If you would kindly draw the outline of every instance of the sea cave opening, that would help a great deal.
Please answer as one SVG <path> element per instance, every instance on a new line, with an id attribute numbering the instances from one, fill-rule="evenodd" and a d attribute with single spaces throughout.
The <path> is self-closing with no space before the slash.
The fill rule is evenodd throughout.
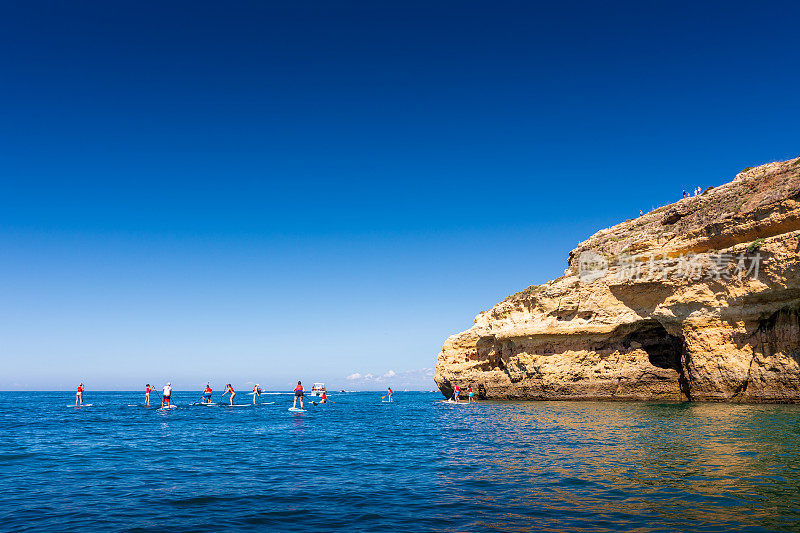
<path id="1" fill-rule="evenodd" d="M 676 370 L 680 375 L 682 371 L 682 355 L 684 351 L 684 343 L 683 338 L 669 334 L 661 324 L 655 321 L 647 321 L 636 325 L 636 329 L 625 336 L 622 344 L 629 349 L 633 343 L 637 343 L 648 354 L 649 362 L 656 367 Z"/>

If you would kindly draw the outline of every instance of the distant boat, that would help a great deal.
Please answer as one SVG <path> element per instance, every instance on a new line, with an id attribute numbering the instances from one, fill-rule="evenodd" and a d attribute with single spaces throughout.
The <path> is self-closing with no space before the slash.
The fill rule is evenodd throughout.
<path id="1" fill-rule="evenodd" d="M 309 396 L 314 397 L 321 397 L 323 393 L 327 393 L 326 387 L 325 387 L 324 383 L 314 383 L 310 392 L 309 391 Z"/>

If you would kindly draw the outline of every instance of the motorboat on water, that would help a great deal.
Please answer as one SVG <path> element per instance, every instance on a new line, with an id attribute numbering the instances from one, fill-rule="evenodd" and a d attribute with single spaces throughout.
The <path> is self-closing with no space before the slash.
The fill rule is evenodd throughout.
<path id="1" fill-rule="evenodd" d="M 324 383 L 314 383 L 310 391 L 308 392 L 308 396 L 315 397 L 321 397 L 323 393 L 327 393 L 327 391 Z"/>

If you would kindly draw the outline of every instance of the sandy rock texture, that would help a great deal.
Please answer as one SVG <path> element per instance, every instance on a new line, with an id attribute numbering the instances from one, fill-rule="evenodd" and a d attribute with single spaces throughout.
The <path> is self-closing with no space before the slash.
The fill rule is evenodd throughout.
<path id="1" fill-rule="evenodd" d="M 479 398 L 636 400 L 762 402 L 800 402 L 800 158 L 743 170 L 733 181 L 594 234 L 569 254 L 569 267 L 559 279 L 518 292 L 476 317 L 473 328 L 448 338 L 438 356 L 434 378 L 441 392 L 449 397 L 455 385 L 474 387 Z"/>

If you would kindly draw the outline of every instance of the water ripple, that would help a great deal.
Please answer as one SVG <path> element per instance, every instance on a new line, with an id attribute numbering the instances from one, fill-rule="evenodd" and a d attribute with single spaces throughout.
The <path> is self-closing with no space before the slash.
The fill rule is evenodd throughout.
<path id="1" fill-rule="evenodd" d="M 800 463 L 796 444 L 800 429 L 799 406 L 574 402 L 486 403 L 467 407 L 447 406 L 434 394 L 398 393 L 396 404 L 380 404 L 380 393 L 338 394 L 334 404 L 297 416 L 286 411 L 288 396 L 273 395 L 276 405 L 251 408 L 182 408 L 167 413 L 130 406 L 138 397 L 125 393 L 92 394 L 92 408 L 67 408 L 69 393 L 11 393 L 0 398 L 0 424 L 4 445 L 0 455 L 0 474 L 8 487 L 0 496 L 1 529 L 20 531 L 95 529 L 144 532 L 156 528 L 174 531 L 323 529 L 329 531 L 619 531 L 761 531 L 794 530 L 800 514 Z M 178 405 L 191 403 L 195 395 L 177 393 Z"/>

